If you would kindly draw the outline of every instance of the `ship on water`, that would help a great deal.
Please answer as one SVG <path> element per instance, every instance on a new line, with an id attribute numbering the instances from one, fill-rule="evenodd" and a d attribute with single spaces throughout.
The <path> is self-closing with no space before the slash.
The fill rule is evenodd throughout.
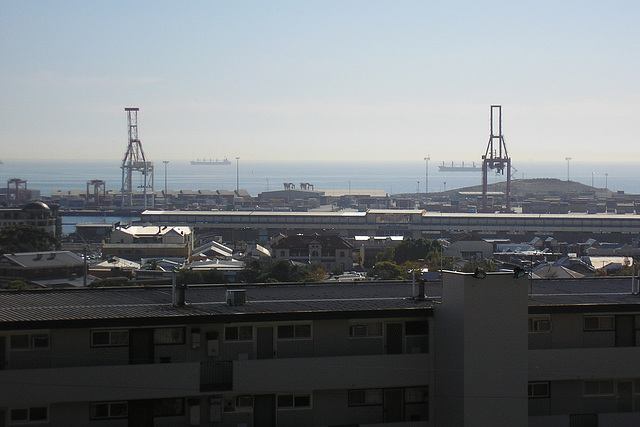
<path id="1" fill-rule="evenodd" d="M 216 158 L 215 160 L 213 159 L 201 159 L 203 160 L 198 159 L 195 161 L 191 161 L 191 165 L 230 165 L 232 161 L 230 161 L 225 157 L 224 159 L 220 160 Z"/>
<path id="2" fill-rule="evenodd" d="M 465 162 L 461 162 L 460 164 L 456 164 L 452 161 L 450 165 L 444 163 L 443 161 L 442 165 L 439 165 L 439 171 L 446 172 L 471 172 L 480 171 L 482 167 L 478 167 L 473 161 L 471 165 L 467 164 L 465 166 Z"/>

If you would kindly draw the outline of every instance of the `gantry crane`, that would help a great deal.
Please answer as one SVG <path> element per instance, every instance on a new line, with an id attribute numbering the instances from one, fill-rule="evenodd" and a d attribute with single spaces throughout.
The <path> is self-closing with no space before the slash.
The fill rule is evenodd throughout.
<path id="1" fill-rule="evenodd" d="M 145 210 L 148 206 L 148 198 L 151 198 L 150 204 L 153 208 L 154 203 L 153 180 L 154 175 L 153 168 L 153 162 L 147 161 L 142 147 L 142 144 L 138 137 L 137 114 L 140 108 L 124 108 L 127 114 L 128 126 L 128 147 L 122 163 L 122 188 L 121 192 L 122 200 L 121 205 L 122 209 L 133 207 L 133 193 L 132 176 L 134 171 L 142 173 L 143 182 L 140 186 L 143 190 L 143 203 Z M 150 194 L 147 193 L 147 189 L 151 190 Z"/>
<path id="2" fill-rule="evenodd" d="M 490 112 L 490 136 L 485 155 L 482 156 L 483 161 L 482 168 L 482 211 L 487 212 L 491 210 L 487 205 L 488 181 L 488 172 L 490 168 L 498 173 L 505 174 L 505 168 L 507 177 L 506 188 L 506 210 L 511 212 L 511 160 L 508 155 L 506 145 L 502 134 L 501 111 L 501 105 L 492 105 Z"/>

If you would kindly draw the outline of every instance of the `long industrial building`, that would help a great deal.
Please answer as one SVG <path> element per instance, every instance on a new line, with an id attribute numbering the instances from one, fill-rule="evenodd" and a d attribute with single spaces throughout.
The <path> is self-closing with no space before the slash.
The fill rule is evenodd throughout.
<path id="1" fill-rule="evenodd" d="M 349 211 L 329 212 L 275 212 L 253 211 L 155 211 L 149 210 L 142 213 L 142 221 L 157 225 L 181 225 L 193 227 L 195 231 L 219 233 L 226 241 L 265 241 L 279 233 L 287 234 L 306 233 L 335 233 L 343 237 L 354 237 L 359 235 L 378 236 L 394 236 L 438 238 L 469 231 L 485 238 L 509 238 L 519 241 L 525 241 L 537 236 L 552 236 L 558 240 L 578 242 L 593 236 L 601 241 L 629 243 L 640 233 L 640 215 L 627 214 L 537 214 L 493 213 L 489 214 L 475 213 L 435 213 L 422 210 L 386 210 L 370 209 L 362 212 Z"/>

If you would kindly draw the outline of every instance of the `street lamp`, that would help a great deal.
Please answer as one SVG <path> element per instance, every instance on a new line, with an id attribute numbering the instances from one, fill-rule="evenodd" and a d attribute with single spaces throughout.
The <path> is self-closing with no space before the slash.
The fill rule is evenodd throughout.
<path id="1" fill-rule="evenodd" d="M 570 157 L 566 157 L 565 159 L 567 162 L 567 181 L 570 181 L 569 166 L 570 160 L 572 160 L 572 158 Z"/>
<path id="2" fill-rule="evenodd" d="M 168 195 L 167 194 L 167 165 L 169 162 L 168 160 L 164 160 L 163 162 L 164 166 L 164 206 L 166 210 L 167 204 L 167 199 Z"/>
<path id="3" fill-rule="evenodd" d="M 430 158 L 429 154 L 428 156 L 424 157 L 426 167 L 425 172 L 425 178 L 426 176 L 425 183 L 425 195 L 429 194 L 428 193 L 428 179 L 429 175 L 428 170 L 428 163 L 430 159 Z"/>
<path id="4" fill-rule="evenodd" d="M 605 189 L 608 189 L 608 173 L 605 173 Z"/>
<path id="5" fill-rule="evenodd" d="M 235 157 L 236 161 L 236 193 L 238 193 L 239 189 L 239 158 L 241 157 Z"/>

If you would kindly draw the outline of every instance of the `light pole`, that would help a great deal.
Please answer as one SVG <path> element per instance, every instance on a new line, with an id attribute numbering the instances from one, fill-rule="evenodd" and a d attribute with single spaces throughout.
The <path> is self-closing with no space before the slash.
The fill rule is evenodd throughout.
<path id="1" fill-rule="evenodd" d="M 167 188 L 167 165 L 169 162 L 168 160 L 164 160 L 163 162 L 164 166 L 164 206 L 166 210 L 167 204 L 167 199 L 168 195 L 167 194 L 168 189 Z"/>
<path id="2" fill-rule="evenodd" d="M 608 189 L 608 173 L 605 173 L 605 189 Z"/>
<path id="3" fill-rule="evenodd" d="M 236 161 L 236 193 L 238 193 L 239 189 L 239 157 L 235 157 Z"/>
<path id="4" fill-rule="evenodd" d="M 592 180 L 591 185 L 593 189 L 594 186 L 594 178 L 595 172 L 592 172 L 592 178 L 591 182 Z"/>
<path id="5" fill-rule="evenodd" d="M 430 159 L 430 156 L 428 155 L 425 157 L 424 158 L 426 167 L 425 172 L 425 178 L 426 176 L 425 183 L 425 195 L 429 194 L 428 193 L 428 179 L 429 175 L 428 168 L 428 163 Z"/>
<path id="6" fill-rule="evenodd" d="M 569 167 L 570 161 L 573 158 L 569 157 L 566 157 L 565 159 L 567 162 L 567 181 L 570 181 Z"/>

